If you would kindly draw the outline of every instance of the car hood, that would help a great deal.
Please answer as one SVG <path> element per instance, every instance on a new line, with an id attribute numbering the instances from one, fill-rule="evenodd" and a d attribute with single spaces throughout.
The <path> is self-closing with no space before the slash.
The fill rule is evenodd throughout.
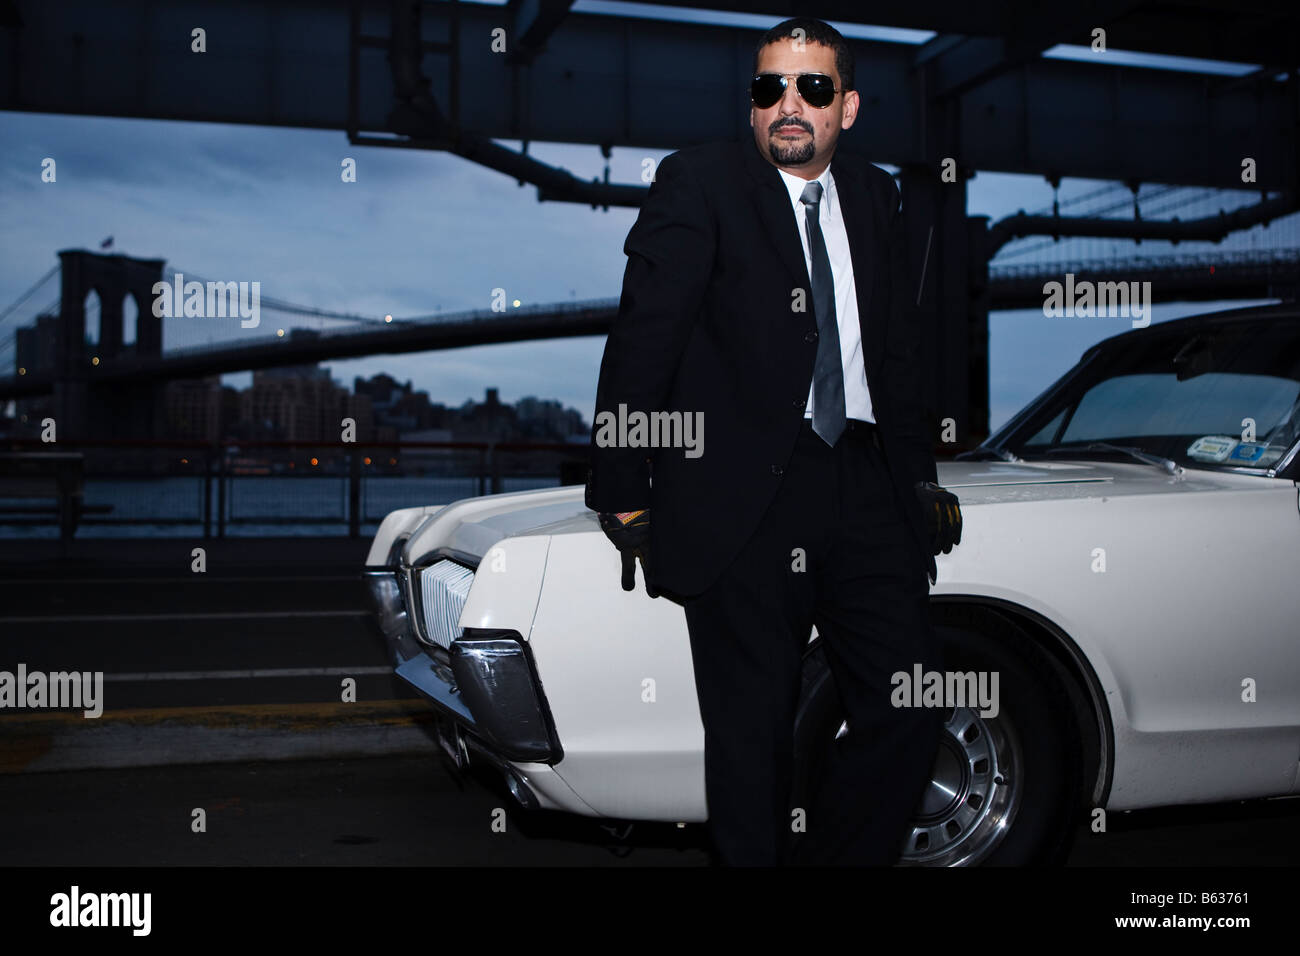
<path id="1" fill-rule="evenodd" d="M 1183 494 L 1232 489 L 1269 488 L 1273 480 L 1260 476 L 1188 468 L 1178 478 L 1155 466 L 1134 462 L 1066 461 L 992 462 L 940 461 L 937 466 L 939 482 L 958 496 L 963 508 L 1044 500 L 1153 494 Z M 408 562 L 440 546 L 480 557 L 497 541 L 512 536 L 595 532 L 600 529 L 594 513 L 585 507 L 583 486 L 564 487 L 473 498 L 455 502 L 427 518 L 411 537 L 405 552 Z"/>
<path id="2" fill-rule="evenodd" d="M 1094 461 L 1076 459 L 1069 460 L 1006 462 L 941 461 L 937 464 L 939 483 L 957 494 L 963 505 L 982 505 L 1010 502 L 1155 494 L 1181 494 L 1228 490 L 1268 489 L 1275 486 L 1265 476 L 1185 467 L 1179 475 L 1172 475 L 1159 466 L 1132 461 Z"/>

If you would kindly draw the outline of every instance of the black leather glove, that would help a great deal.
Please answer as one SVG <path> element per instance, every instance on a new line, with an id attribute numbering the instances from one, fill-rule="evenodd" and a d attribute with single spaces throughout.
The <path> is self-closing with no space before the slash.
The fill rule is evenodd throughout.
<path id="1" fill-rule="evenodd" d="M 962 518 L 957 496 L 935 483 L 925 481 L 916 483 L 915 487 L 923 508 L 925 533 L 932 539 L 932 554 L 949 553 L 954 545 L 961 542 Z"/>
<path id="2" fill-rule="evenodd" d="M 602 529 L 620 552 L 622 563 L 622 588 L 626 591 L 635 590 L 635 561 L 639 556 L 642 566 L 642 573 L 648 596 L 656 599 L 660 594 L 651 582 L 652 576 L 648 557 L 650 540 L 649 509 L 618 513 L 598 513 L 598 519 Z"/>

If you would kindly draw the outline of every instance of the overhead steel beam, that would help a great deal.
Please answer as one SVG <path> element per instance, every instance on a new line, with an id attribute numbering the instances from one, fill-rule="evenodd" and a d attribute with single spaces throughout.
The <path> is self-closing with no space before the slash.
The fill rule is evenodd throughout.
<path id="1" fill-rule="evenodd" d="M 521 184 L 527 183 L 537 186 L 537 201 L 563 201 L 590 204 L 593 208 L 624 207 L 639 207 L 649 187 L 645 185 L 610 183 L 596 179 L 589 181 L 579 179 L 567 170 L 541 162 L 521 152 L 504 147 L 481 135 L 463 132 L 450 141 L 426 141 L 420 140 L 398 141 L 376 137 L 356 136 L 351 141 L 360 145 L 392 146 L 445 150 L 514 178 Z"/>
<path id="2" fill-rule="evenodd" d="M 1257 65 L 1283 70 L 1300 65 L 1300 5 L 1284 0 L 1277 2 L 1218 2 L 1209 3 L 1182 3 L 1170 10 L 1152 3 L 1122 20 L 1108 35 L 1108 46 L 1117 49 Z M 1201 8 L 1197 10 L 1179 9 L 1187 7 Z"/>
<path id="3" fill-rule="evenodd" d="M 1296 193 L 1290 192 L 1254 205 L 1191 220 L 1156 220 L 1032 215 L 1022 212 L 1000 220 L 989 229 L 988 252 L 990 256 L 1012 239 L 1033 235 L 1060 237 L 1081 237 L 1166 240 L 1176 243 L 1182 241 L 1220 241 L 1233 232 L 1250 228 L 1296 212 L 1300 207 Z"/>
<path id="4" fill-rule="evenodd" d="M 1297 64 L 1297 39 L 1300 35 L 1300 6 L 1289 0 L 1143 0 L 1108 29 L 1108 48 L 1165 55 L 1284 67 Z M 973 3 L 968 0 L 908 0 L 904 3 L 863 4 L 861 0 L 819 0 L 815 3 L 796 0 L 707 0 L 708 9 L 771 16 L 774 23 L 791 16 L 806 15 L 837 23 L 865 24 L 974 37 L 1004 37 L 1014 34 L 1025 7 L 1009 3 Z M 1075 11 L 1085 23 L 1093 12 L 1095 20 L 1104 14 L 1103 5 L 1095 0 L 1073 0 L 1069 3 L 1046 1 L 1029 9 Z M 659 6 L 695 8 L 698 0 L 647 0 Z M 1059 42 L 1087 46 L 1089 29 L 1102 23 L 1089 23 L 1080 35 Z"/>
<path id="5" fill-rule="evenodd" d="M 514 28 L 511 34 L 514 46 L 507 51 L 507 58 L 514 62 L 530 63 L 537 53 L 544 49 L 547 40 L 569 14 L 574 0 L 509 0 L 507 6 L 513 21 Z"/>
<path id="6" fill-rule="evenodd" d="M 1045 51 L 1061 43 L 1087 42 L 1094 28 L 1107 28 L 1117 19 L 1132 11 L 1138 4 L 1132 0 L 1103 0 L 1082 7 L 1032 4 L 1018 0 L 1010 5 L 1012 12 L 1006 33 L 996 36 L 955 37 L 951 34 L 940 34 L 923 46 L 918 57 L 918 65 L 926 64 L 929 75 L 926 93 L 932 97 L 947 97 L 962 93 L 998 75 L 1039 57 Z M 945 48 L 936 56 L 922 56 L 927 49 L 940 46 Z"/>
<path id="7" fill-rule="evenodd" d="M 67 0 L 56 7 L 34 0 L 14 0 L 22 26 L 0 26 L 0 49 L 14 56 L 9 69 L 0 69 L 0 109 L 355 130 L 375 142 L 450 148 L 442 137 L 408 142 L 389 56 L 394 23 L 385 0 L 330 0 L 269 0 L 265 3 L 121 0 L 110 8 L 94 0 Z M 1259 189 L 1283 189 L 1295 178 L 1297 121 L 1294 82 L 1268 82 L 1236 89 L 1217 89 L 1208 75 L 1039 59 L 995 77 L 948 101 L 955 134 L 940 141 L 928 133 L 927 99 L 915 79 L 914 45 L 854 40 L 862 102 L 857 122 L 841 142 L 883 164 L 935 164 L 950 153 L 966 169 L 1239 188 L 1242 158 L 1256 160 Z M 529 66 L 511 63 L 488 42 L 494 28 L 510 29 L 507 7 L 470 3 L 423 4 L 418 54 L 431 99 L 466 144 L 502 139 L 580 143 L 609 147 L 673 149 L 712 139 L 749 137 L 746 79 L 760 30 L 570 13 Z M 207 53 L 191 53 L 191 29 L 206 29 Z"/>
<path id="8" fill-rule="evenodd" d="M 391 37 L 385 38 L 360 34 L 358 4 L 354 4 L 351 29 L 349 137 L 353 144 L 408 147 L 449 151 L 484 166 L 537 186 L 539 200 L 586 202 L 594 207 L 639 206 L 649 187 L 579 180 L 566 170 L 549 165 L 519 152 L 500 146 L 485 135 L 462 128 L 459 107 L 460 58 L 456 43 L 424 41 L 421 5 L 413 0 L 389 0 Z M 357 52 L 364 47 L 387 49 L 396 101 L 387 121 L 390 129 L 404 135 L 403 140 L 363 135 L 356 129 L 355 108 L 358 81 Z M 425 52 L 446 53 L 450 61 L 448 79 L 451 115 L 445 115 L 433 94 L 429 78 L 422 73 L 421 64 Z M 458 36 L 459 15 L 454 0 L 450 35 Z M 551 13 L 568 2 L 548 2 Z M 533 29 L 534 40 L 540 35 Z"/>

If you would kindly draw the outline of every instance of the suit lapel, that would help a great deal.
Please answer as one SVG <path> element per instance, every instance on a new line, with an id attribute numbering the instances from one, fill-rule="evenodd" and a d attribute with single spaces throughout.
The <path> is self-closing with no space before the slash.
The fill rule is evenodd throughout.
<path id="1" fill-rule="evenodd" d="M 848 238 L 853 267 L 864 361 L 869 368 L 877 366 L 882 342 L 882 322 L 868 320 L 876 275 L 883 266 L 884 245 L 878 240 L 881 226 L 874 218 L 875 206 L 861 166 L 862 160 L 855 156 L 837 156 L 832 158 L 831 169 Z M 811 292 L 811 282 L 805 262 L 801 237 L 784 182 L 776 168 L 759 154 L 757 146 L 751 140 L 739 144 L 750 186 L 749 193 L 758 211 L 767 235 L 792 278 Z"/>
<path id="2" fill-rule="evenodd" d="M 863 161 L 854 155 L 841 158 L 838 153 L 832 160 L 831 169 L 848 238 L 853 268 L 864 361 L 869 368 L 877 366 L 882 342 L 883 322 L 869 320 L 874 315 L 883 319 L 883 313 L 873 313 L 871 306 L 876 277 L 884 265 L 884 249 L 880 224 L 875 217 L 876 207 L 861 166 Z"/>
<path id="3" fill-rule="evenodd" d="M 750 183 L 749 193 L 757 208 L 767 235 L 793 279 L 811 292 L 811 282 L 805 262 L 802 242 L 788 192 L 777 168 L 760 156 L 756 144 L 751 140 L 739 144 Z"/>

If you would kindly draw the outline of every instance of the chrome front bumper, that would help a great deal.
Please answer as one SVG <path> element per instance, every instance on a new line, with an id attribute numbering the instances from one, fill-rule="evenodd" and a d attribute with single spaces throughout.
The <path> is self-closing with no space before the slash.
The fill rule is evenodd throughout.
<path id="1" fill-rule="evenodd" d="M 367 568 L 362 571 L 377 622 L 396 667 L 396 674 L 420 692 L 452 726 L 443 744 L 460 766 L 471 746 L 494 764 L 508 771 L 507 761 L 556 763 L 564 756 L 529 646 L 517 630 L 464 628 L 445 648 L 417 640 L 408 597 L 415 589 L 402 579 L 414 569 L 401 567 Z"/>

